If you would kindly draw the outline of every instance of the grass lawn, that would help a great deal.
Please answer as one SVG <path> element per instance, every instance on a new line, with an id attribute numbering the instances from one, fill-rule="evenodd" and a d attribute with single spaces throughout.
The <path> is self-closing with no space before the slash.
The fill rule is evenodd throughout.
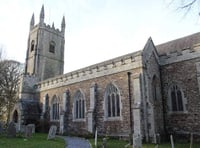
<path id="1" fill-rule="evenodd" d="M 120 140 L 112 139 L 108 139 L 107 142 L 107 148 L 124 148 L 124 146 L 128 144 L 128 142 Z M 184 144 L 178 143 L 180 144 L 175 143 L 175 148 L 189 148 L 190 144 L 188 143 L 182 143 Z M 162 143 L 164 144 L 160 144 L 159 147 L 160 148 L 171 148 L 171 147 L 170 143 Z M 155 144 L 144 144 L 143 143 L 142 148 L 155 148 Z M 97 148 L 101 148 L 102 146 L 102 139 L 98 139 L 97 146 Z M 92 148 L 95 148 L 94 141 L 94 139 L 89 139 L 90 142 L 92 146 Z M 193 147 L 191 148 L 200 148 L 200 144 L 193 144 Z M 128 148 L 132 148 L 130 145 Z"/>
<path id="2" fill-rule="evenodd" d="M 47 140 L 47 134 L 41 133 L 36 133 L 30 138 L 24 138 L 20 137 L 12 138 L 8 138 L 5 136 L 0 136 L 0 148 L 64 148 L 65 146 L 65 141 L 63 139 L 59 138 L 55 137 L 57 138 L 51 140 Z"/>

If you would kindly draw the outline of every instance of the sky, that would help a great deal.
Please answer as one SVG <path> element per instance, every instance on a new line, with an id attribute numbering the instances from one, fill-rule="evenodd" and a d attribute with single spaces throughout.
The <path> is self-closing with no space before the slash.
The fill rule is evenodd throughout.
<path id="1" fill-rule="evenodd" d="M 33 12 L 35 16 L 35 23 L 39 23 L 39 16 L 42 5 L 44 4 L 45 14 L 45 23 L 52 25 L 53 21 L 55 27 L 60 29 L 61 25 L 62 17 L 65 16 L 66 23 L 65 40 L 65 64 L 64 68 L 65 73 L 98 63 L 107 60 L 143 49 L 144 46 L 149 37 L 152 37 L 154 44 L 156 45 L 178 38 L 192 34 L 200 31 L 200 24 L 198 12 L 192 11 L 184 17 L 184 11 L 177 9 L 177 4 L 170 4 L 170 0 L 99 0 L 0 0 L 0 48 L 4 50 L 5 56 L 6 58 L 15 60 L 25 63 L 30 20 Z"/>

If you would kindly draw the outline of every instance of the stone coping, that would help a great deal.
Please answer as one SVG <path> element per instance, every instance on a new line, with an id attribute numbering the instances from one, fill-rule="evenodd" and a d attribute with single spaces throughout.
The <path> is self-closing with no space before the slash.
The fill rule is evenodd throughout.
<path id="1" fill-rule="evenodd" d="M 46 80 L 38 83 L 36 86 L 36 87 L 38 91 L 45 90 L 66 85 L 72 84 L 78 82 L 80 82 L 86 80 L 112 74 L 124 71 L 126 71 L 142 67 L 142 60 L 141 51 L 136 52 L 132 53 L 122 56 L 106 61 L 96 64 L 80 69 L 52 78 Z"/>

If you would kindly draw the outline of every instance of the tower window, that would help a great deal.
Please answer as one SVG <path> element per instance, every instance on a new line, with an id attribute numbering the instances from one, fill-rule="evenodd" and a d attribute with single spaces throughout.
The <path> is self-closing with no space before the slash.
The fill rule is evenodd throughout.
<path id="1" fill-rule="evenodd" d="M 55 53 L 55 42 L 53 41 L 51 41 L 49 47 L 49 52 L 54 53 Z"/>
<path id="2" fill-rule="evenodd" d="M 31 52 L 34 51 L 34 46 L 35 42 L 36 41 L 32 40 L 31 45 Z"/>

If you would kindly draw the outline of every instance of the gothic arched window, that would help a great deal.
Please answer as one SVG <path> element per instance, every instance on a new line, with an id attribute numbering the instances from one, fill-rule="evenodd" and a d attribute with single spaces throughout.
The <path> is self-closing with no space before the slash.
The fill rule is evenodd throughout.
<path id="1" fill-rule="evenodd" d="M 51 109 L 51 114 L 52 120 L 59 120 L 60 107 L 58 98 L 54 95 L 53 100 L 52 98 Z"/>
<path id="2" fill-rule="evenodd" d="M 186 111 L 186 98 L 184 98 L 183 92 L 181 88 L 176 85 L 173 85 L 169 90 L 169 99 L 170 105 L 169 103 L 170 109 L 170 111 L 176 112 L 177 111 Z"/>
<path id="3" fill-rule="evenodd" d="M 49 47 L 49 52 L 54 53 L 55 53 L 55 47 L 56 45 L 54 41 L 51 41 Z"/>
<path id="4" fill-rule="evenodd" d="M 159 97 L 159 91 L 158 80 L 156 76 L 154 76 L 152 82 L 152 99 L 153 101 L 157 101 Z"/>
<path id="5" fill-rule="evenodd" d="M 44 100 L 44 111 L 45 113 L 48 109 L 49 103 L 49 98 L 48 94 L 46 94 Z"/>
<path id="6" fill-rule="evenodd" d="M 85 100 L 83 94 L 79 89 L 75 94 L 74 99 L 74 118 L 77 119 L 84 119 L 85 117 Z"/>
<path id="7" fill-rule="evenodd" d="M 110 84 L 106 87 L 105 96 L 105 113 L 106 117 L 120 117 L 121 112 L 121 108 L 120 105 L 121 107 L 120 95 L 119 91 L 116 86 L 112 85 L 114 84 Z"/>
<path id="8" fill-rule="evenodd" d="M 63 110 L 66 111 L 67 111 L 68 107 L 69 94 L 69 90 L 66 90 L 63 94 Z"/>

